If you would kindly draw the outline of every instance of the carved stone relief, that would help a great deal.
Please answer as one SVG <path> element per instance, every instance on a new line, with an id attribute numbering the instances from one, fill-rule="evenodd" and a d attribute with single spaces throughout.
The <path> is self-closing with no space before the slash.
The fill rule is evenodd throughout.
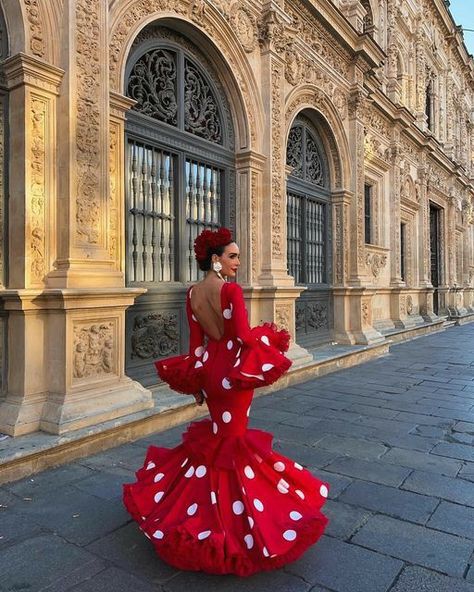
<path id="1" fill-rule="evenodd" d="M 275 321 L 279 329 L 284 329 L 289 330 L 291 324 L 292 310 L 292 306 L 285 304 L 279 304 L 276 306 L 275 317 Z"/>
<path id="2" fill-rule="evenodd" d="M 0 285 L 5 284 L 5 271 L 4 267 L 5 263 L 4 256 L 4 238 L 5 194 L 5 186 L 4 186 L 6 158 L 5 145 L 5 119 L 6 115 L 5 111 L 5 107 L 2 96 L 0 96 Z"/>
<path id="3" fill-rule="evenodd" d="M 250 197 L 251 209 L 251 260 L 252 264 L 251 275 L 252 281 L 255 282 L 258 275 L 258 264 L 259 242 L 259 233 L 258 198 L 257 192 L 258 184 L 258 180 L 257 173 L 251 171 L 251 185 L 250 189 L 251 193 Z"/>
<path id="4" fill-rule="evenodd" d="M 120 168 L 118 165 L 118 160 L 120 157 L 118 139 L 118 134 L 121 133 L 121 127 L 111 122 L 110 127 L 109 178 L 110 184 L 109 203 L 110 201 L 109 213 L 109 229 L 108 233 L 109 247 L 109 255 L 112 260 L 118 261 L 118 250 L 119 238 L 118 234 L 119 224 L 119 195 L 117 186 L 118 180 L 117 175 L 120 174 Z"/>
<path id="5" fill-rule="evenodd" d="M 24 5 L 26 10 L 29 27 L 30 45 L 31 52 L 38 57 L 43 58 L 45 54 L 44 25 L 41 18 L 41 11 L 39 7 L 39 0 L 23 0 Z"/>
<path id="6" fill-rule="evenodd" d="M 44 100 L 38 97 L 32 99 L 30 116 L 32 133 L 31 138 L 30 183 L 30 201 L 29 205 L 31 233 L 30 238 L 30 280 L 32 284 L 41 283 L 45 274 L 46 241 L 45 234 L 45 214 L 46 156 L 45 152 L 46 132 L 46 122 L 48 106 Z"/>
<path id="7" fill-rule="evenodd" d="M 367 252 L 366 255 L 366 266 L 370 269 L 372 274 L 374 278 L 378 278 L 382 270 L 386 266 L 387 260 L 387 255 L 384 254 Z"/>
<path id="8" fill-rule="evenodd" d="M 282 238 L 283 234 L 282 221 L 283 185 L 282 175 L 284 166 L 283 157 L 283 142 L 281 130 L 283 121 L 282 101 L 281 94 L 283 71 L 283 67 L 275 61 L 272 66 L 272 140 L 272 249 L 272 254 L 280 258 L 283 254 L 282 247 Z"/>
<path id="9" fill-rule="evenodd" d="M 78 323 L 74 325 L 73 377 L 77 380 L 94 377 L 99 377 L 105 374 L 117 374 L 116 346 L 117 342 L 117 326 L 116 321 L 96 321 L 98 322 Z"/>
<path id="10" fill-rule="evenodd" d="M 179 328 L 178 315 L 175 313 L 150 313 L 138 315 L 134 318 L 133 328 L 131 334 L 131 358 L 138 358 L 144 360 L 153 359 L 173 355 L 178 353 L 179 345 Z"/>

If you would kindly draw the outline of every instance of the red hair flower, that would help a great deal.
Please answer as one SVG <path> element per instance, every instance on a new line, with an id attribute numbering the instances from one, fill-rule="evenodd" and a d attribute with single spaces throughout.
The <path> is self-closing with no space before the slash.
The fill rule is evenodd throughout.
<path id="1" fill-rule="evenodd" d="M 194 250 L 197 261 L 205 261 L 209 255 L 210 250 L 232 243 L 232 236 L 231 232 L 228 228 L 222 227 L 217 230 L 218 231 L 203 230 L 194 241 Z"/>

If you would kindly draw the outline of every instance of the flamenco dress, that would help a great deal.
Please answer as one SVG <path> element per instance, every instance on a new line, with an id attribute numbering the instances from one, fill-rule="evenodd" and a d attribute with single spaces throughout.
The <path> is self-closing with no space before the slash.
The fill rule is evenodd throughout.
<path id="1" fill-rule="evenodd" d="M 328 520 L 320 511 L 328 495 L 328 484 L 316 478 L 300 464 L 272 450 L 272 434 L 247 427 L 254 388 L 272 383 L 287 371 L 292 362 L 282 353 L 288 349 L 289 334 L 269 323 L 250 329 L 241 286 L 234 283 L 223 283 L 221 291 L 221 309 L 224 321 L 224 335 L 219 341 L 206 336 L 191 308 L 191 288 L 187 295 L 186 309 L 190 330 L 190 353 L 156 362 L 158 373 L 175 390 L 189 394 L 203 392 L 211 418 L 191 423 L 184 435 L 182 443 L 173 449 L 149 446 L 143 466 L 136 473 L 136 482 L 124 485 L 124 502 L 127 509 L 153 544 L 158 555 L 177 569 L 246 576 L 261 571 L 276 569 L 296 559 L 322 535 Z"/>

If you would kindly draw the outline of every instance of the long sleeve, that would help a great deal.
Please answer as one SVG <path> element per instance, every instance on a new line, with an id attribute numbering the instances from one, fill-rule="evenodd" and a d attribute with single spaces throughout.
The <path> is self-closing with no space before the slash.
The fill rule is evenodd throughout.
<path id="1" fill-rule="evenodd" d="M 187 318 L 188 320 L 190 334 L 189 341 L 189 355 L 193 355 L 198 357 L 202 356 L 204 349 L 203 345 L 204 341 L 204 333 L 199 323 L 196 319 L 192 312 L 190 301 L 190 289 L 187 294 L 186 305 Z"/>
<path id="2" fill-rule="evenodd" d="M 248 321 L 248 316 L 243 295 L 243 291 L 240 285 L 236 284 L 229 284 L 232 286 L 229 301 L 230 302 L 232 318 L 234 323 L 234 329 L 237 337 L 247 344 L 255 341 L 255 337 L 251 334 L 251 328 Z"/>

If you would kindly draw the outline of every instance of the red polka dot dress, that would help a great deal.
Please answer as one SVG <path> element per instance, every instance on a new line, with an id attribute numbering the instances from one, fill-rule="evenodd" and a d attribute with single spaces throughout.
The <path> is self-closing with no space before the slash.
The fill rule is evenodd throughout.
<path id="1" fill-rule="evenodd" d="M 171 358 L 156 363 L 160 376 L 176 390 L 187 393 L 203 391 L 210 413 L 210 419 L 192 423 L 184 435 L 182 444 L 173 449 L 150 446 L 143 467 L 136 472 L 136 483 L 124 485 L 124 503 L 162 559 L 179 569 L 245 576 L 261 571 L 276 569 L 296 559 L 322 535 L 328 520 L 320 511 L 328 495 L 328 484 L 319 480 L 299 464 L 272 450 L 272 434 L 260 430 L 246 429 L 254 388 L 272 383 L 288 369 L 291 363 L 282 352 L 287 350 L 289 335 L 270 324 L 249 328 L 241 286 L 233 283 L 224 283 L 221 292 L 221 307 L 224 320 L 224 336 L 218 341 L 206 337 L 191 309 L 189 291 L 187 298 L 187 313 L 190 326 L 190 350 L 188 355 Z"/>

